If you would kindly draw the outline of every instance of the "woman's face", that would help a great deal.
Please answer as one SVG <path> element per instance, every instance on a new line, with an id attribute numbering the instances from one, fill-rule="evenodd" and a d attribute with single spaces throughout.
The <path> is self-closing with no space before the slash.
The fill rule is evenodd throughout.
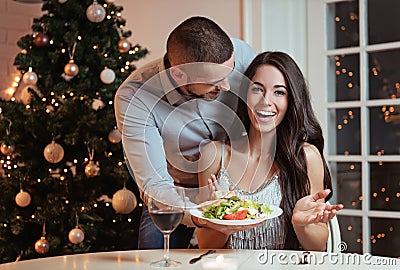
<path id="1" fill-rule="evenodd" d="M 258 68 L 253 78 L 251 79 L 253 83 L 250 86 L 247 95 L 248 112 L 252 126 L 261 132 L 269 132 L 275 129 L 283 120 L 288 109 L 289 95 L 286 83 L 283 75 L 276 67 L 266 64 L 259 67 Z"/>

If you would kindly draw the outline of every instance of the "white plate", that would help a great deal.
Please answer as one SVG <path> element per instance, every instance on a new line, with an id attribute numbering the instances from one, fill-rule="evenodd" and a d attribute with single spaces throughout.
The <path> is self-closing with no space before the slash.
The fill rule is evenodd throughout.
<path id="1" fill-rule="evenodd" d="M 196 217 L 207 220 L 211 222 L 216 224 L 227 225 L 240 225 L 238 226 L 245 225 L 249 225 L 256 224 L 265 220 L 274 218 L 279 216 L 283 213 L 282 209 L 276 206 L 270 205 L 269 208 L 273 211 L 267 217 L 260 219 L 254 219 L 234 220 L 214 219 L 205 218 L 202 214 L 202 212 L 198 209 L 194 209 L 190 210 L 190 214 Z"/>

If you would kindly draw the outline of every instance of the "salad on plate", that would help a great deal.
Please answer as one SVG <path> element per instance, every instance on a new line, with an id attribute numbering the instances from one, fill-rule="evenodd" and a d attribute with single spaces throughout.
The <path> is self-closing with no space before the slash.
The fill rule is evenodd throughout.
<path id="1" fill-rule="evenodd" d="M 266 204 L 259 203 L 252 200 L 243 200 L 236 196 L 230 196 L 232 197 L 220 199 L 217 203 L 202 209 L 202 216 L 205 218 L 215 220 L 241 220 L 250 219 L 254 220 L 267 218 L 273 211 L 270 207 Z"/>

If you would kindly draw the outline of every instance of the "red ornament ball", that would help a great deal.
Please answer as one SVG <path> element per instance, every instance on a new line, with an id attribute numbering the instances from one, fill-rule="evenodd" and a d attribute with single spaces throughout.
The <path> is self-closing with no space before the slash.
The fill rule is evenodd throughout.
<path id="1" fill-rule="evenodd" d="M 35 45 L 39 47 L 43 47 L 48 46 L 50 39 L 48 35 L 44 33 L 40 33 L 36 35 L 34 41 Z"/>

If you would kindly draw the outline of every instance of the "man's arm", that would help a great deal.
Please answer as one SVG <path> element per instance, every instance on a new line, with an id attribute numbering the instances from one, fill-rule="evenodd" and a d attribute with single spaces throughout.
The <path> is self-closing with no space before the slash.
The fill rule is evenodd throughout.
<path id="1" fill-rule="evenodd" d="M 167 166 L 162 138 L 155 122 L 151 111 L 158 98 L 142 89 L 144 83 L 140 82 L 145 78 L 133 73 L 121 86 L 118 90 L 115 97 L 115 112 L 118 128 L 122 135 L 122 142 L 125 155 L 132 170 L 136 182 L 141 192 L 146 192 L 152 185 L 160 185 L 164 182 L 171 184 L 173 180 L 167 171 Z"/>
<path id="2" fill-rule="evenodd" d="M 167 194 L 163 193 L 165 185 L 173 185 L 174 181 L 168 172 L 166 156 L 160 129 L 162 129 L 156 121 L 154 113 L 156 110 L 155 106 L 161 101 L 162 94 L 158 91 L 163 87 L 154 88 L 154 77 L 142 84 L 133 78 L 132 80 L 128 80 L 118 89 L 115 99 L 115 111 L 118 128 L 122 135 L 122 141 L 124 152 L 132 173 L 141 193 L 141 197 L 146 205 L 146 195 L 150 189 L 155 187 L 160 191 L 159 195 L 172 201 L 176 200 L 176 196 L 170 196 L 173 194 Z M 182 223 L 190 227 L 194 226 L 189 214 L 185 214 Z M 191 207 L 191 202 L 187 201 L 186 206 Z M 144 79 L 138 76 L 137 79 Z"/>

